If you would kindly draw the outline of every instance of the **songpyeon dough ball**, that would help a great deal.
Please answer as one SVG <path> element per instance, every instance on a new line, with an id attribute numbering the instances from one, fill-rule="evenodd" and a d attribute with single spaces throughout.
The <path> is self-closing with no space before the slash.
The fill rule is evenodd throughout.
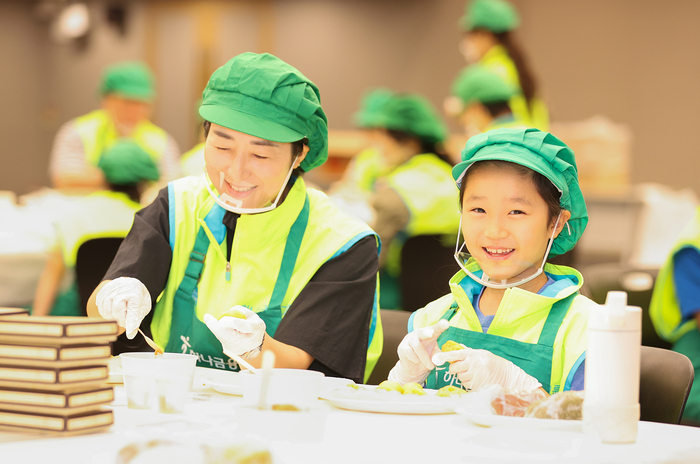
<path id="1" fill-rule="evenodd" d="M 376 389 L 379 390 L 394 391 L 398 391 L 399 393 L 403 393 L 403 389 L 401 385 L 397 382 L 395 381 L 385 380 L 378 385 Z"/>
<path id="2" fill-rule="evenodd" d="M 525 413 L 524 417 L 567 420 L 582 420 L 583 392 L 573 391 L 565 391 L 556 393 L 546 398 L 532 402 Z"/>
<path id="3" fill-rule="evenodd" d="M 427 395 L 422 386 L 417 383 L 407 383 L 402 386 L 403 394 L 423 395 Z"/>
<path id="4" fill-rule="evenodd" d="M 443 344 L 440 351 L 444 352 L 461 350 L 466 348 L 465 346 L 461 344 L 451 340 L 449 340 Z"/>
<path id="5" fill-rule="evenodd" d="M 467 391 L 461 388 L 452 385 L 448 385 L 441 388 L 436 392 L 436 396 L 441 397 L 449 397 L 455 395 L 459 395 L 468 393 Z"/>

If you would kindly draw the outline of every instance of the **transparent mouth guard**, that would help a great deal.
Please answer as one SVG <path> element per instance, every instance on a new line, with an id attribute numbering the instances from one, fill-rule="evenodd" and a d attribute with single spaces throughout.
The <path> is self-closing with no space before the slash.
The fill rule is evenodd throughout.
<path id="1" fill-rule="evenodd" d="M 462 220 L 462 215 L 460 215 L 460 223 L 458 231 L 454 257 L 461 269 L 473 279 L 483 285 L 491 288 L 502 289 L 519 286 L 534 279 L 542 273 L 554 239 L 560 217 L 558 217 L 554 228 L 542 260 L 538 267 L 536 263 L 524 262 L 516 262 L 511 258 L 508 259 L 508 265 L 513 266 L 517 265 L 525 270 L 519 274 L 507 279 L 497 280 L 493 279 L 483 272 L 480 278 L 475 272 L 481 270 L 476 260 L 466 248 L 466 243 L 459 244 L 461 232 Z"/>
<path id="2" fill-rule="evenodd" d="M 276 208 L 293 171 L 297 157 L 295 157 L 283 183 L 274 201 L 268 206 L 256 208 L 249 208 L 243 207 L 243 200 L 233 198 L 224 191 L 225 174 L 222 172 L 219 173 L 219 184 L 217 188 L 220 192 L 225 192 L 220 194 L 212 190 L 211 186 L 213 183 L 205 169 L 204 173 L 207 179 L 206 186 L 210 194 L 219 205 L 228 211 L 240 214 L 253 214 L 267 212 Z"/>

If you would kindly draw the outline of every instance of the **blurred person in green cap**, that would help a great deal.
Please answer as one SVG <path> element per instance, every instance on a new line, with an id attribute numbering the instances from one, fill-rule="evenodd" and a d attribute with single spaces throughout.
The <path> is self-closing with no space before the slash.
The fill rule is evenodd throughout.
<path id="1" fill-rule="evenodd" d="M 79 308 L 79 298 L 75 274 L 76 259 L 79 247 L 89 239 L 108 237 L 124 238 L 132 226 L 134 215 L 141 207 L 139 201 L 142 193 L 148 183 L 159 180 L 159 172 L 150 155 L 137 143 L 130 139 L 124 138 L 119 140 L 104 153 L 99 162 L 99 166 L 103 173 L 109 190 L 100 190 L 74 200 L 66 205 L 59 218 L 53 225 L 56 232 L 56 243 L 48 257 L 47 262 L 38 284 L 32 309 L 32 315 L 79 316 L 86 314 L 86 308 Z"/>
<path id="2" fill-rule="evenodd" d="M 101 108 L 69 121 L 60 128 L 54 140 L 50 161 L 49 172 L 53 186 L 57 188 L 107 188 L 105 174 L 99 167 L 100 160 L 104 153 L 122 138 L 130 138 L 142 147 L 151 157 L 164 181 L 175 179 L 180 175 L 179 161 L 180 151 L 174 139 L 162 129 L 149 121 L 155 96 L 155 80 L 145 64 L 138 62 L 122 62 L 106 67 L 99 90 Z"/>
<path id="3" fill-rule="evenodd" d="M 363 96 L 359 110 L 354 115 L 355 125 L 360 131 L 364 148 L 352 157 L 345 169 L 341 178 L 329 187 L 327 193 L 341 208 L 351 212 L 366 222 L 371 222 L 373 214 L 368 202 L 374 191 L 374 185 L 378 179 L 388 171 L 381 154 L 371 145 L 375 135 L 383 129 L 376 128 L 374 121 L 382 106 L 391 99 L 394 94 L 390 89 L 378 88 L 368 92 Z"/>
<path id="4" fill-rule="evenodd" d="M 460 50 L 469 64 L 480 64 L 498 75 L 507 83 L 517 89 L 517 93 L 510 98 L 511 109 L 516 118 L 531 127 L 535 127 L 541 130 L 549 130 L 549 115 L 547 107 L 540 97 L 536 79 L 526 58 L 513 34 L 520 23 L 519 15 L 513 6 L 505 0 L 471 0 L 465 6 L 465 14 L 459 19 L 459 24 L 464 34 L 460 46 Z"/>
<path id="5" fill-rule="evenodd" d="M 380 236 L 382 243 L 380 262 L 381 307 L 399 309 L 404 305 L 400 298 L 401 252 L 404 243 L 408 238 L 419 235 L 447 235 L 450 242 L 459 219 L 458 206 L 454 198 L 451 177 L 452 164 L 441 148 L 448 130 L 431 103 L 420 95 L 412 94 L 395 94 L 381 106 L 370 122 L 375 131 L 370 146 L 381 156 L 385 169 L 383 175 L 377 178 L 372 186 L 372 194 L 368 201 L 373 214 L 369 223 Z"/>
<path id="6" fill-rule="evenodd" d="M 573 268 L 547 263 L 549 258 L 563 254 L 572 248 L 583 233 L 588 220 L 585 202 L 579 186 L 574 153 L 554 135 L 531 128 L 521 129 L 501 128 L 476 135 L 468 141 L 461 154 L 461 161 L 451 172 L 457 183 L 461 213 L 455 257 L 461 269 L 449 282 L 451 292 L 415 312 L 409 320 L 409 332 L 398 348 L 399 360 L 388 377 L 400 383 L 417 382 L 435 388 L 451 385 L 474 391 L 497 385 L 508 391 L 543 396 L 561 391 L 583 389 L 588 311 L 593 302 L 579 293 L 583 280 L 581 274 Z M 448 340 L 464 345 L 456 351 L 440 350 Z"/>
<path id="7" fill-rule="evenodd" d="M 379 177 L 386 173 L 387 168 L 381 156 L 371 145 L 374 136 L 378 131 L 376 120 L 382 108 L 394 95 L 391 90 L 384 88 L 379 88 L 371 91 L 363 97 L 360 108 L 354 116 L 356 127 L 365 132 L 368 147 L 356 155 L 351 161 L 344 174 L 343 183 L 355 185 L 364 193 L 371 193 L 374 184 Z"/>
<path id="8" fill-rule="evenodd" d="M 236 371 L 240 368 L 231 356 L 243 356 L 260 367 L 260 350 L 272 350 L 276 356 L 276 367 L 310 369 L 364 383 L 381 353 L 383 337 L 377 301 L 378 237 L 364 222 L 339 210 L 325 194 L 306 186 L 301 174 L 321 165 L 327 160 L 327 121 L 316 85 L 293 67 L 271 54 L 244 53 L 235 57 L 213 73 L 203 93 L 200 114 L 205 122 L 205 172 L 198 177 L 185 177 L 169 183 L 149 206 L 137 213 L 134 224 L 102 282 L 93 293 L 88 306 L 88 314 L 116 320 L 125 330 L 126 342 L 140 343 L 141 336 L 134 339 L 139 327 L 168 352 L 197 353 L 200 366 Z"/>
<path id="9" fill-rule="evenodd" d="M 493 129 L 508 127 L 515 128 L 525 128 L 526 124 L 515 116 L 510 107 L 509 101 L 518 92 L 515 88 L 507 83 L 497 75 L 482 65 L 476 64 L 465 68 L 452 84 L 450 102 L 444 106 L 451 109 L 450 113 L 460 122 L 468 135 L 473 135 Z"/>

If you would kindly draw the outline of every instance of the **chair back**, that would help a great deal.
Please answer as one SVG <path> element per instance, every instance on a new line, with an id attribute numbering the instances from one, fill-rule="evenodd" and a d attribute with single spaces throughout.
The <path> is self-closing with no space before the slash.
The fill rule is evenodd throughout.
<path id="1" fill-rule="evenodd" d="M 387 310 L 380 310 L 384 340 L 383 349 L 379 359 L 368 381 L 369 385 L 377 385 L 384 380 L 386 380 L 389 372 L 398 361 L 397 349 L 399 344 L 403 339 L 407 333 L 407 324 L 411 313 L 407 311 L 385 309 Z"/>
<path id="2" fill-rule="evenodd" d="M 670 349 L 671 344 L 658 335 L 649 316 L 649 307 L 658 270 L 654 268 L 645 268 L 615 263 L 606 263 L 587 266 L 581 270 L 584 279 L 583 292 L 598 304 L 604 304 L 609 291 L 623 291 L 627 293 L 628 302 L 629 306 L 639 306 L 642 310 L 642 345 Z"/>
<path id="3" fill-rule="evenodd" d="M 686 403 L 694 378 L 694 369 L 691 361 L 684 355 L 674 351 L 653 347 L 641 346 L 640 392 L 639 398 L 640 406 L 640 420 L 676 424 L 680 423 Z"/>
<path id="4" fill-rule="evenodd" d="M 80 300 L 81 311 L 86 315 L 87 302 L 95 288 L 99 285 L 110 266 L 123 240 L 121 237 L 107 237 L 87 240 L 79 247 L 76 262 L 76 278 Z M 112 344 L 112 355 L 117 355 L 124 352 L 153 351 L 139 334 L 130 341 L 123 332 Z M 142 321 L 141 328 L 145 334 L 152 338 L 150 324 L 153 314 L 152 310 Z"/>
<path id="5" fill-rule="evenodd" d="M 449 279 L 460 269 L 454 258 L 454 243 L 450 241 L 446 242 L 442 235 L 419 235 L 408 238 L 403 245 L 401 253 L 401 270 L 400 281 L 402 305 L 403 310 L 412 312 L 449 293 Z"/>
<path id="6" fill-rule="evenodd" d="M 103 237 L 88 240 L 81 244 L 77 253 L 75 270 L 82 315 L 87 315 L 86 310 L 88 300 L 94 290 L 102 280 L 112 262 L 124 238 L 118 237 Z"/>

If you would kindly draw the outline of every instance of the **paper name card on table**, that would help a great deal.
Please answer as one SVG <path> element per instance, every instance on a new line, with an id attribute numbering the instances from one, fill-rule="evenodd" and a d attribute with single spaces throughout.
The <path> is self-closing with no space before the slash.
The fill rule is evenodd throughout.
<path id="1" fill-rule="evenodd" d="M 25 342 L 18 341 L 10 343 L 0 341 L 0 364 L 22 365 L 27 366 L 61 368 L 86 366 L 92 364 L 107 364 L 111 355 L 111 347 L 109 343 L 63 345 L 59 343 L 52 345 L 34 343 L 30 340 Z"/>
<path id="2" fill-rule="evenodd" d="M 22 315 L 27 316 L 29 315 L 28 311 L 22 308 L 0 307 L 0 317 L 16 315 Z"/>
<path id="3" fill-rule="evenodd" d="M 100 430 L 112 425 L 114 421 L 112 411 L 108 409 L 97 409 L 93 411 L 77 414 L 65 416 L 33 413 L 17 411 L 9 411 L 0 409 L 0 427 L 16 431 L 22 430 L 27 431 L 43 431 L 63 433 L 87 433 Z"/>
<path id="4" fill-rule="evenodd" d="M 34 317 L 16 316 L 0 317 L 0 341 L 7 342 L 20 342 L 25 343 L 31 340 L 38 344 L 47 344 L 59 342 L 70 343 L 89 343 L 115 341 L 118 334 L 118 324 L 114 321 L 110 321 L 99 318 L 60 316 Z"/>
<path id="5" fill-rule="evenodd" d="M 100 385 L 81 389 L 65 391 L 31 390 L 6 387 L 0 387 L 0 409 L 9 410 L 18 410 L 48 414 L 56 414 L 65 415 L 71 413 L 75 414 L 95 409 L 99 406 L 111 403 L 114 399 L 114 389 L 110 386 Z"/>
<path id="6" fill-rule="evenodd" d="M 5 365 L 0 364 L 0 386 L 32 389 L 65 390 L 69 388 L 88 386 L 106 382 L 109 373 L 107 365 L 96 365 L 66 368 L 54 368 Z"/>

